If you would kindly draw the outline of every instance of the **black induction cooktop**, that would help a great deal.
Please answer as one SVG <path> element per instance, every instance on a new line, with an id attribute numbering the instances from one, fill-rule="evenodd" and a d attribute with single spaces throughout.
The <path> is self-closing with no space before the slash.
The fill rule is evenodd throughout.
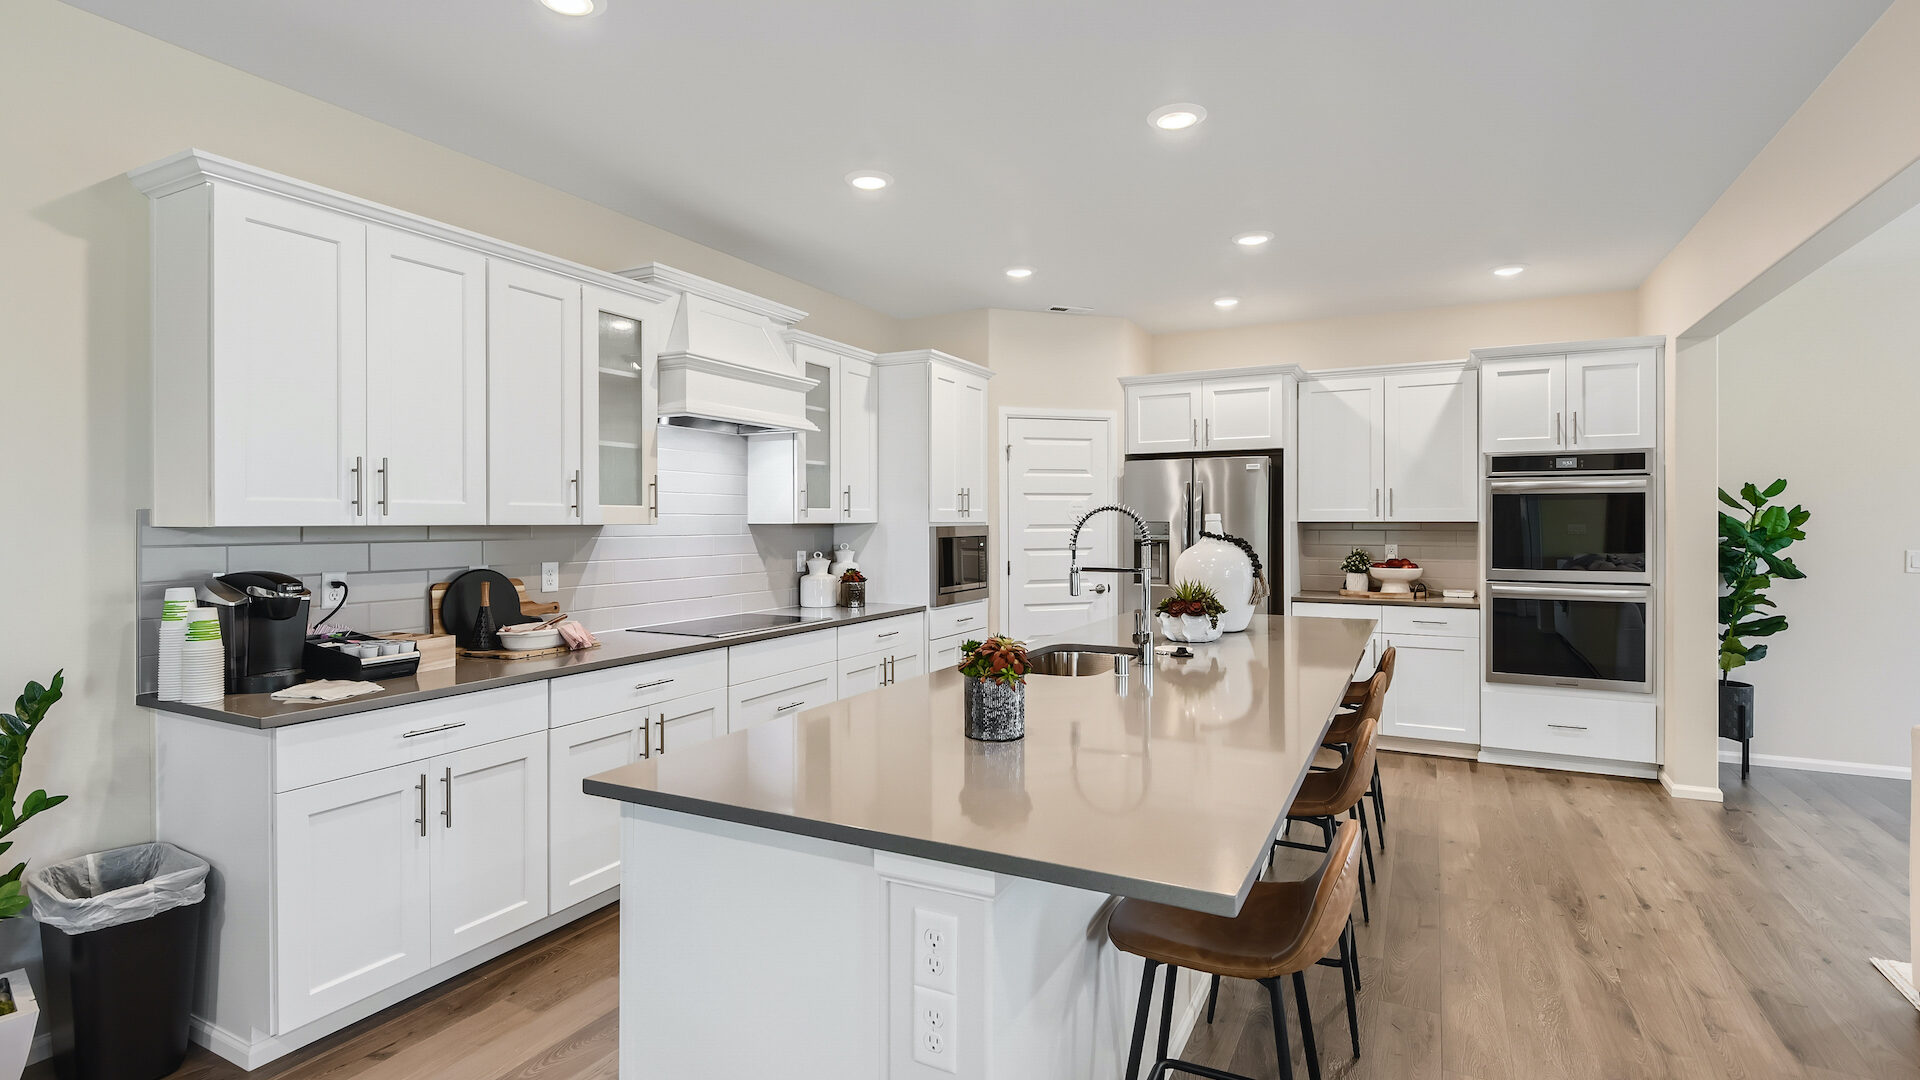
<path id="1" fill-rule="evenodd" d="M 707 638 L 723 638 L 756 633 L 792 625 L 803 621 L 802 616 L 776 613 L 744 613 L 699 620 L 653 626 L 630 628 L 630 632 L 652 633 Z"/>

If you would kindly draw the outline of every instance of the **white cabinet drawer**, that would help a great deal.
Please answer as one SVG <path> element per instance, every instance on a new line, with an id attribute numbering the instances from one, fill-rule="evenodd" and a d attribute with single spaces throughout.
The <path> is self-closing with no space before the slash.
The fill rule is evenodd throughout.
<path id="1" fill-rule="evenodd" d="M 814 667 L 776 675 L 733 687 L 729 690 L 728 731 L 737 731 L 783 716 L 797 714 L 835 701 L 837 694 L 836 662 L 830 661 Z"/>
<path id="2" fill-rule="evenodd" d="M 928 644 L 926 663 L 926 671 L 930 672 L 957 667 L 960 662 L 960 652 L 962 644 L 970 637 L 966 634 L 960 634 L 932 640 Z"/>
<path id="3" fill-rule="evenodd" d="M 535 682 L 285 727 L 273 732 L 274 791 L 286 791 L 517 736 L 547 727 L 547 683 Z"/>
<path id="4" fill-rule="evenodd" d="M 925 673 L 922 663 L 922 647 L 918 639 L 902 641 L 897 645 L 859 656 L 844 657 L 837 662 L 837 697 L 842 700 L 884 686 L 892 685 L 904 679 L 918 676 Z"/>
<path id="5" fill-rule="evenodd" d="M 1642 763 L 1655 761 L 1655 706 L 1651 697 L 1586 695 L 1563 691 L 1487 686 L 1482 693 L 1481 744 L 1483 748 Z"/>
<path id="6" fill-rule="evenodd" d="M 1300 617 L 1362 619 L 1373 619 L 1377 621 L 1382 618 L 1382 608 L 1377 605 L 1330 603 L 1322 603 L 1294 601 L 1291 609 L 1293 616 Z"/>
<path id="7" fill-rule="evenodd" d="M 927 635 L 930 640 L 962 634 L 984 637 L 987 627 L 987 602 L 983 600 L 970 603 L 929 609 L 927 613 Z"/>
<path id="8" fill-rule="evenodd" d="M 920 613 L 910 615 L 838 627 L 837 655 L 841 658 L 849 658 L 879 651 L 890 651 L 910 647 L 917 652 L 925 639 L 924 619 Z"/>
<path id="9" fill-rule="evenodd" d="M 728 685 L 738 686 L 770 676 L 825 664 L 831 665 L 838 657 L 837 630 L 831 628 L 730 647 L 728 651 Z"/>
<path id="10" fill-rule="evenodd" d="M 1479 611 L 1470 609 L 1451 609 L 1427 607 L 1401 608 L 1382 606 L 1380 632 L 1390 634 L 1408 634 L 1462 637 L 1477 637 L 1479 633 Z"/>
<path id="11" fill-rule="evenodd" d="M 718 648 L 664 659 L 552 679 L 551 726 L 557 727 L 709 691 L 724 689 L 728 681 L 728 658 L 726 649 Z"/>

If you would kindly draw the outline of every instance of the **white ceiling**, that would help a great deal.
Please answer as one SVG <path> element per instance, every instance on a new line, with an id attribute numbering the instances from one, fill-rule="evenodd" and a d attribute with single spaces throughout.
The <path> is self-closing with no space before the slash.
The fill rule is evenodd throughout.
<path id="1" fill-rule="evenodd" d="M 993 306 L 1083 305 L 1160 331 L 1632 287 L 1686 231 L 1884 9 L 1888 0 L 1211 0 L 610 0 L 603 16 L 566 20 L 527 0 L 70 0 L 80 7 L 901 317 Z M 1151 130 L 1146 113 L 1175 100 L 1204 104 L 1207 122 L 1181 135 Z M 854 193 L 842 177 L 864 167 L 892 173 L 897 184 L 877 196 Z M 1277 234 L 1264 252 L 1236 249 L 1231 236 L 1260 228 Z M 1493 279 L 1488 270 L 1511 261 L 1531 267 L 1517 279 Z M 1023 284 L 1002 275 L 1014 263 L 1037 268 Z M 1224 293 L 1245 298 L 1231 313 L 1209 303 Z"/>

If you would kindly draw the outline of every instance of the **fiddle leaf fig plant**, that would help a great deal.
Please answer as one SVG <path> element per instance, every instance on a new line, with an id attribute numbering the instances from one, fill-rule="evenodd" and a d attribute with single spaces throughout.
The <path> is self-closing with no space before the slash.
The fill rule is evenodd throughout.
<path id="1" fill-rule="evenodd" d="M 66 795 L 49 796 L 44 789 L 35 789 L 16 807 L 15 803 L 28 742 L 53 704 L 59 701 L 63 692 L 63 672 L 56 672 L 47 686 L 30 680 L 16 702 L 14 712 L 0 714 L 0 856 L 12 848 L 11 834 L 30 819 L 66 800 Z M 0 919 L 16 917 L 30 905 L 21 880 L 27 863 L 21 861 L 0 877 Z"/>
<path id="2" fill-rule="evenodd" d="M 1806 576 L 1783 551 L 1794 542 L 1807 539 L 1802 527 L 1812 515 L 1799 504 L 1789 508 L 1771 502 L 1785 491 L 1788 482 L 1779 478 L 1762 490 L 1752 483 L 1743 485 L 1738 500 L 1722 488 L 1718 498 L 1740 515 L 1719 512 L 1719 569 L 1723 591 L 1719 599 L 1720 648 L 1719 665 L 1724 682 L 1732 669 L 1766 657 L 1768 646 L 1752 639 L 1769 637 L 1788 628 L 1786 616 L 1764 610 L 1777 607 L 1766 591 L 1776 579 L 1797 580 Z"/>

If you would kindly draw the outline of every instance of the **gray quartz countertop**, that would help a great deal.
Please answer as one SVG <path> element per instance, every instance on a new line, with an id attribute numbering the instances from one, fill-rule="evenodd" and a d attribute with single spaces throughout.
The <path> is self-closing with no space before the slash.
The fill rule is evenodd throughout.
<path id="1" fill-rule="evenodd" d="M 1244 632 L 1194 647 L 1191 660 L 1157 656 L 1150 690 L 1140 674 L 1027 678 L 1025 739 L 1007 743 L 975 743 L 963 735 L 963 678 L 952 668 L 938 671 L 591 777 L 586 792 L 631 803 L 1228 915 L 1239 911 L 1374 629 L 1376 620 L 1262 616 Z M 1053 642 L 1125 644 L 1132 624 L 1124 617 L 1053 638 Z"/>
<path id="2" fill-rule="evenodd" d="M 427 672 L 411 677 L 381 680 L 382 691 L 334 703 L 279 702 L 266 693 L 226 696 L 221 702 L 200 704 L 162 700 L 152 693 L 137 696 L 139 706 L 261 729 L 269 729 L 411 703 L 648 661 L 924 611 L 924 605 L 869 604 L 863 608 L 770 608 L 775 613 L 801 616 L 803 621 L 761 632 L 718 639 L 612 630 L 597 633 L 599 648 L 535 659 L 507 661 L 458 658 L 453 668 Z"/>
<path id="3" fill-rule="evenodd" d="M 1345 595 L 1335 591 L 1301 591 L 1294 596 L 1295 602 L 1330 603 L 1400 607 L 1430 607 L 1464 609 L 1478 609 L 1480 605 L 1477 596 L 1472 598 L 1444 598 L 1437 591 L 1430 594 L 1426 600 L 1389 600 Z"/>

